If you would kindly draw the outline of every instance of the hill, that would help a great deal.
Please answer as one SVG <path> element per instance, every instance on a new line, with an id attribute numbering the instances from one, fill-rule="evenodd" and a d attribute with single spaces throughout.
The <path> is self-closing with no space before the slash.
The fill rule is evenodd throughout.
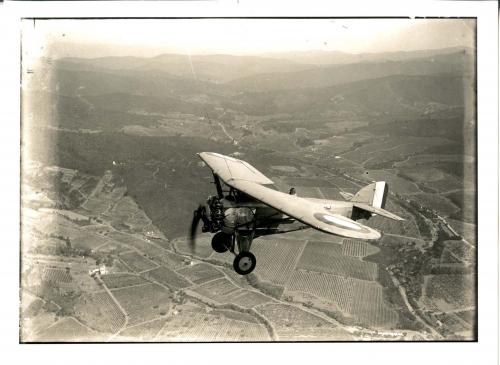
<path id="1" fill-rule="evenodd" d="M 474 70 L 474 61 L 473 56 L 465 51 L 455 53 L 397 61 L 360 62 L 342 65 L 321 66 L 302 71 L 271 74 L 263 74 L 245 77 L 230 82 L 229 85 L 235 88 L 256 91 L 279 90 L 286 90 L 316 87 L 324 87 L 369 79 L 379 78 L 392 75 L 437 75 L 445 73 L 452 75 L 471 75 Z"/>
<path id="2" fill-rule="evenodd" d="M 68 69 L 88 70 L 89 71 L 98 69 L 105 70 L 151 71 L 164 72 L 176 76 L 219 83 L 226 82 L 245 76 L 263 73 L 276 73 L 297 71 L 309 68 L 310 66 L 283 59 L 278 59 L 255 56 L 239 56 L 218 54 L 212 55 L 162 54 L 152 58 L 130 57 L 110 57 L 86 59 L 80 58 L 64 58 L 58 61 L 59 66 Z"/>

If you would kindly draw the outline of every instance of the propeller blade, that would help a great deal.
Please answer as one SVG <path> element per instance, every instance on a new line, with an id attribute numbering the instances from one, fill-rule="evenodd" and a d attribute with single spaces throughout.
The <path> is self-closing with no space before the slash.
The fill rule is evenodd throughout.
<path id="1" fill-rule="evenodd" d="M 191 226 L 189 240 L 189 242 L 188 242 L 191 252 L 194 252 L 196 235 L 199 223 L 202 218 L 201 216 L 203 208 L 203 206 L 199 204 L 199 207 L 194 211 Z"/>

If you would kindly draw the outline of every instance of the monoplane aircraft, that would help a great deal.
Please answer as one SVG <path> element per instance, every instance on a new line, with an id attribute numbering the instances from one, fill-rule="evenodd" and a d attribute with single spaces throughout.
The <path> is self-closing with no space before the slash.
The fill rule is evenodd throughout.
<path id="1" fill-rule="evenodd" d="M 212 170 L 217 195 L 208 197 L 206 206 L 201 204 L 194 212 L 190 235 L 191 248 L 194 249 L 195 237 L 199 221 L 203 222 L 202 231 L 214 233 L 211 243 L 213 250 L 219 253 L 230 251 L 235 255 L 233 266 L 238 275 L 246 275 L 253 271 L 256 265 L 256 257 L 250 252 L 252 241 L 257 237 L 311 228 L 330 234 L 345 237 L 369 240 L 380 239 L 381 232 L 355 221 L 362 219 L 368 219 L 372 216 L 377 215 L 399 221 L 404 219 L 384 209 L 389 186 L 383 181 L 375 182 L 364 187 L 354 195 L 347 196 L 345 201 L 310 198 L 297 196 L 293 187 L 288 193 L 275 190 L 273 182 L 247 162 L 231 157 L 211 152 L 203 152 L 198 155 Z M 283 230 L 282 227 L 297 222 L 302 223 L 299 227 Z"/>

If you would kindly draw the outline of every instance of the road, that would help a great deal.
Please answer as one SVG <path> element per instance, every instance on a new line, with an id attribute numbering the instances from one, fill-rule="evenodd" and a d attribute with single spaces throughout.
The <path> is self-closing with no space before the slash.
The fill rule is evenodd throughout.
<path id="1" fill-rule="evenodd" d="M 420 323 L 426 328 L 438 339 L 443 339 L 443 336 L 439 334 L 436 330 L 425 322 L 416 312 L 409 302 L 406 293 L 406 291 L 403 286 L 401 286 L 399 282 L 393 275 L 389 273 L 390 276 L 394 284 L 398 289 L 408 310 L 409 310 L 417 320 Z"/>
<path id="2" fill-rule="evenodd" d="M 234 144 L 238 144 L 238 141 L 229 134 L 225 128 L 224 125 L 219 122 L 218 123 L 220 127 L 221 127 L 223 131 L 226 135 L 232 142 Z"/>

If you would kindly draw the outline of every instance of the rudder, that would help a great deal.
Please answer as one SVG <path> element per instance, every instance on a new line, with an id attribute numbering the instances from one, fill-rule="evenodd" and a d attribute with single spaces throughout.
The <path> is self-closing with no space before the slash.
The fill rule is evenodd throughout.
<path id="1" fill-rule="evenodd" d="M 378 181 L 380 182 L 375 182 L 364 187 L 355 194 L 349 201 L 354 202 L 364 203 L 372 206 L 378 208 L 384 208 L 386 203 L 388 191 L 388 184 L 384 181 Z"/>

